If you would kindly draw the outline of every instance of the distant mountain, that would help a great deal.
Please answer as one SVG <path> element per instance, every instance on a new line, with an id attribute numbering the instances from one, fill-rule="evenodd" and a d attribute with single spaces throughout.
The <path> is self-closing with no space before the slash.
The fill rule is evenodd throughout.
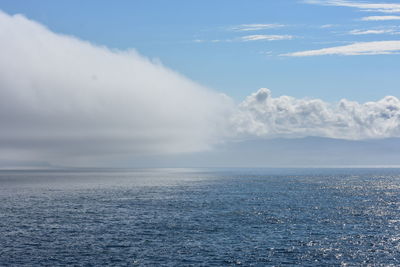
<path id="1" fill-rule="evenodd" d="M 231 142 L 220 145 L 210 151 L 182 156 L 157 157 L 152 160 L 155 165 L 169 167 L 173 166 L 180 167 L 313 167 L 346 166 L 387 166 L 400 165 L 400 138 L 380 139 L 357 141 L 335 139 L 316 137 L 308 137 L 296 139 L 264 139 L 250 140 L 239 142 Z M 148 159 L 144 159 L 143 163 L 148 162 Z"/>
<path id="2" fill-rule="evenodd" d="M 307 137 L 295 139 L 260 139 L 223 143 L 208 151 L 190 154 L 150 156 L 134 156 L 127 159 L 126 156 L 108 159 L 103 162 L 98 162 L 94 167 L 137 167 L 141 168 L 150 167 L 264 167 L 348 167 L 357 166 L 361 167 L 376 166 L 400 166 L 400 138 L 380 139 L 357 141 L 335 139 L 316 137 Z M 74 167 L 78 166 L 52 165 L 41 162 L 21 162 L 16 164 L 12 162 L 2 162 L 0 168 L 53 168 Z"/>

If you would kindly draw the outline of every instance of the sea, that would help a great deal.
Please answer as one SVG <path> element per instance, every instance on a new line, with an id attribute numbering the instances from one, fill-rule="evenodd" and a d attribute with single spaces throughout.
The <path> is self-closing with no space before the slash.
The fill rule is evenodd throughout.
<path id="1" fill-rule="evenodd" d="M 58 170 L 0 170 L 0 266 L 400 266 L 400 169 L 389 168 L 299 169 L 80 169 Z"/>

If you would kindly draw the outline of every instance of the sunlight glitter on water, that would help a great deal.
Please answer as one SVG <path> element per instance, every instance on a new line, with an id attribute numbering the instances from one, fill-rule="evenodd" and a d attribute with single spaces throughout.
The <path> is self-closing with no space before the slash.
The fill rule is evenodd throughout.
<path id="1" fill-rule="evenodd" d="M 256 170 L 252 169 L 163 171 L 159 170 L 109 172 L 28 172 L 0 173 L 0 246 L 1 250 L 0 261 L 1 265 L 121 265 L 134 263 L 138 265 L 205 265 L 209 266 L 234 265 L 284 266 L 297 265 L 339 265 L 348 266 L 357 265 L 394 266 L 400 264 L 400 170 Z"/>

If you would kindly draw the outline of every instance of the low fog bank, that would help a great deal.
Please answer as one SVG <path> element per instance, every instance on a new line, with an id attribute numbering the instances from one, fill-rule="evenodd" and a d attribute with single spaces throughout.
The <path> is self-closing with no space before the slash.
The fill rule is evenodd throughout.
<path id="1" fill-rule="evenodd" d="M 137 155 L 190 153 L 209 149 L 225 134 L 227 113 L 231 112 L 232 104 L 229 98 L 193 82 L 177 73 L 140 55 L 133 50 L 127 51 L 118 51 L 94 45 L 70 36 L 54 33 L 43 26 L 20 15 L 11 16 L 0 12 L 0 82 L 0 161 L 48 161 L 60 164 L 87 164 L 97 158 L 119 155 Z"/>

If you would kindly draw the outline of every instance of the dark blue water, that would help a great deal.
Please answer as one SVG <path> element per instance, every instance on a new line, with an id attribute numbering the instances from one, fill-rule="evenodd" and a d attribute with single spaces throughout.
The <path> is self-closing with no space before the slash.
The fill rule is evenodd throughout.
<path id="1" fill-rule="evenodd" d="M 194 170 L 182 169 L 156 169 L 148 170 L 115 171 L 111 170 L 75 171 L 0 171 L 0 266 L 55 266 L 62 265 L 95 266 L 108 265 L 121 266 L 233 266 L 237 265 L 250 266 L 347 266 L 396 266 L 400 264 L 400 169 L 289 169 L 285 170 L 269 169 Z"/>

